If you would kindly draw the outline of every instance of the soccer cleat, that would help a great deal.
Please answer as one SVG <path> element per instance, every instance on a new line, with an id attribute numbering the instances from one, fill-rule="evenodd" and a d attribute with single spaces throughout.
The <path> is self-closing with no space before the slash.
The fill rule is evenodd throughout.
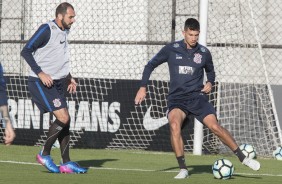
<path id="1" fill-rule="evenodd" d="M 46 167 L 50 172 L 54 173 L 58 173 L 60 172 L 59 168 L 55 165 L 50 155 L 43 156 L 41 151 L 39 154 L 37 154 L 36 158 L 37 162 Z"/>
<path id="2" fill-rule="evenodd" d="M 243 161 L 242 164 L 243 164 L 256 171 L 260 169 L 260 163 L 256 160 L 246 157 Z"/>
<path id="3" fill-rule="evenodd" d="M 79 166 L 76 162 L 69 161 L 69 162 L 62 164 L 61 164 L 59 169 L 61 173 L 85 173 L 89 170 L 87 168 L 83 168 Z"/>
<path id="4" fill-rule="evenodd" d="M 177 179 L 181 179 L 188 178 L 189 177 L 188 172 L 188 170 L 186 169 L 180 169 L 180 173 L 179 171 L 178 175 L 177 175 L 173 178 Z"/>

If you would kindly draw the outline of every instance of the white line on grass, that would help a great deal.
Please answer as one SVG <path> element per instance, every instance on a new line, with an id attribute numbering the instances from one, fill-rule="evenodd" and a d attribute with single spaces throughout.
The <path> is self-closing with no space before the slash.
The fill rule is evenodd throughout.
<path id="1" fill-rule="evenodd" d="M 103 170 L 107 170 L 124 171 L 130 171 L 147 172 L 171 172 L 176 173 L 180 171 L 171 171 L 159 170 L 155 170 L 137 169 L 132 169 L 120 168 L 116 168 L 98 167 L 89 167 L 90 169 Z M 273 174 L 263 173 L 258 174 L 250 173 L 234 173 L 234 175 L 241 175 L 258 176 L 273 176 L 282 177 L 282 174 L 276 174 L 278 175 Z M 0 163 L 9 163 L 14 164 L 31 165 L 37 165 L 39 166 L 41 164 L 29 162 L 10 161 L 6 161 L 0 160 Z"/>

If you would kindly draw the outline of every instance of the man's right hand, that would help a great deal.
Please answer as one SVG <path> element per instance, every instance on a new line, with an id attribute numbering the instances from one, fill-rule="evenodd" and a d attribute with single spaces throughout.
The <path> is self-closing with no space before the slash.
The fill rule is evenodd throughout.
<path id="1" fill-rule="evenodd" d="M 53 80 L 50 75 L 47 74 L 43 72 L 40 72 L 38 75 L 38 76 L 42 82 L 45 86 L 50 87 L 53 85 Z"/>
<path id="2" fill-rule="evenodd" d="M 135 105 L 141 104 L 141 102 L 145 99 L 146 95 L 146 87 L 140 87 L 140 88 L 137 93 L 135 99 Z"/>

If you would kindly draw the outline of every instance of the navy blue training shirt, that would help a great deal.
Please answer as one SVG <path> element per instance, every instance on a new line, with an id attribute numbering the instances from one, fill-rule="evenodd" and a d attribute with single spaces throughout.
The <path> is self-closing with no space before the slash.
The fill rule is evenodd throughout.
<path id="1" fill-rule="evenodd" d="M 141 86 L 146 86 L 149 80 L 151 74 L 154 69 L 161 64 L 167 62 L 168 64 L 170 76 L 170 84 L 169 91 L 168 100 L 175 100 L 190 99 L 195 97 L 203 88 L 204 70 L 207 76 L 207 81 L 214 85 L 215 80 L 215 76 L 214 67 L 211 54 L 209 50 L 204 46 L 197 43 L 196 47 L 187 50 L 187 46 L 183 39 L 179 41 L 173 42 L 163 47 L 147 64 L 144 69 L 141 84 Z"/>

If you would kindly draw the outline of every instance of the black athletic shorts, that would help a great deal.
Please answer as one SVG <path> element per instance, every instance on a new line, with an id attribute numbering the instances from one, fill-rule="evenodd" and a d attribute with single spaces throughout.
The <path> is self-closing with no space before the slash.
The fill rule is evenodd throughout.
<path id="1" fill-rule="evenodd" d="M 53 85 L 50 87 L 45 86 L 41 81 L 39 78 L 32 77 L 30 76 L 28 80 L 28 86 L 32 100 L 36 105 L 42 113 L 48 112 L 52 112 L 63 108 L 67 108 L 67 104 L 65 96 L 65 79 L 55 80 L 53 80 Z"/>
<path id="2" fill-rule="evenodd" d="M 208 96 L 207 95 L 203 93 L 199 93 L 197 96 L 191 99 L 185 100 L 172 100 L 168 101 L 168 114 L 172 109 L 177 108 L 181 109 L 186 115 L 187 116 L 191 114 L 199 121 L 203 123 L 203 119 L 208 115 L 210 114 L 214 114 L 216 116 L 215 108 L 213 106 L 208 100 Z"/>

